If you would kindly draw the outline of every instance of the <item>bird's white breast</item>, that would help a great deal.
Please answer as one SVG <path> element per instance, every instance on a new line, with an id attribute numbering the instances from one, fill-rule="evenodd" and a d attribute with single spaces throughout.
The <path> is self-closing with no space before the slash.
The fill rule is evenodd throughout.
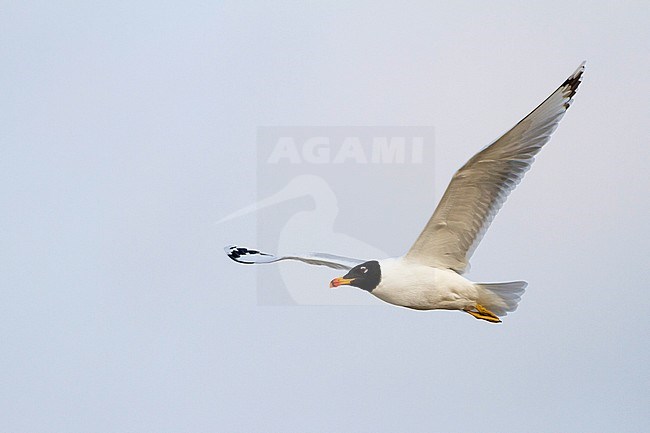
<path id="1" fill-rule="evenodd" d="M 408 261 L 406 258 L 401 257 L 379 261 L 381 272 L 381 282 L 371 293 L 377 297 L 389 303 L 406 307 L 425 310 L 434 309 L 460 309 L 473 308 L 478 298 L 478 291 L 474 284 L 452 270 L 436 268 Z"/>

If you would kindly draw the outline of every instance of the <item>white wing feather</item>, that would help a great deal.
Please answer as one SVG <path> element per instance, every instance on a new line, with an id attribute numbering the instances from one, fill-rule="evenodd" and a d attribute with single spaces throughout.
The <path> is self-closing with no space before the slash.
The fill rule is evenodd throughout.
<path id="1" fill-rule="evenodd" d="M 326 266 L 335 269 L 344 270 L 348 270 L 365 261 L 363 260 L 323 253 L 308 253 L 296 255 L 290 255 L 278 256 L 256 250 L 235 246 L 229 246 L 224 248 L 229 258 L 239 263 L 246 264 L 261 264 L 272 263 L 287 260 L 291 260 L 300 261 L 312 265 Z"/>
<path id="2" fill-rule="evenodd" d="M 470 257 L 509 194 L 521 180 L 534 161 L 534 157 L 548 141 L 571 103 L 584 71 L 584 62 L 563 84 L 540 105 L 504 135 L 470 159 L 453 177 L 435 212 L 406 256 L 409 260 L 436 267 L 450 268 L 461 274 L 467 269 Z"/>

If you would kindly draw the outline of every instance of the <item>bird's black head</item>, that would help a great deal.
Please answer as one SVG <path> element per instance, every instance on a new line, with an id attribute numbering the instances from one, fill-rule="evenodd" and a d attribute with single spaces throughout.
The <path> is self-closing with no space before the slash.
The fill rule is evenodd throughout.
<path id="1" fill-rule="evenodd" d="M 330 287 L 333 288 L 343 285 L 350 285 L 371 292 L 378 286 L 381 280 L 381 271 L 379 263 L 376 261 L 368 261 L 354 267 L 344 276 L 340 278 L 336 278 L 330 282 Z"/>

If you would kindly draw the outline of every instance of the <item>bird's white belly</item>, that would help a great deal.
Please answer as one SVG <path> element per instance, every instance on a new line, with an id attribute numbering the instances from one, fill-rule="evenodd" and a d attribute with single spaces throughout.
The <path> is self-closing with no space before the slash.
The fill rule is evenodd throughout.
<path id="1" fill-rule="evenodd" d="M 379 261 L 382 272 L 380 284 L 371 293 L 384 301 L 392 304 L 420 310 L 441 309 L 461 310 L 473 308 L 478 300 L 478 290 L 472 282 L 451 270 L 434 268 L 429 266 L 411 263 L 402 258 Z"/>

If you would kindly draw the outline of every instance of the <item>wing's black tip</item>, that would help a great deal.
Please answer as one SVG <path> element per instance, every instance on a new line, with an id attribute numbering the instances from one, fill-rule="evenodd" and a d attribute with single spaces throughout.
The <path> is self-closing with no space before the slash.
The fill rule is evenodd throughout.
<path id="1" fill-rule="evenodd" d="M 586 61 L 583 61 L 575 72 L 569 77 L 565 81 L 561 86 L 565 92 L 564 95 L 571 100 L 575 94 L 579 85 L 580 85 L 585 68 Z M 569 109 L 570 101 L 565 104 L 565 108 Z"/>
<path id="2" fill-rule="evenodd" d="M 271 254 L 267 254 L 260 251 L 232 245 L 224 248 L 224 250 L 230 259 L 239 263 L 246 264 L 252 264 L 255 262 L 246 261 L 241 258 L 243 257 L 257 255 L 269 256 Z"/>

